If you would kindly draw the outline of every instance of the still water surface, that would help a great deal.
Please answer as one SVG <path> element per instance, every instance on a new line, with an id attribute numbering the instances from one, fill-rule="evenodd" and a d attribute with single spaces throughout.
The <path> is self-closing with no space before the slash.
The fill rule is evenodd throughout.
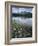
<path id="1" fill-rule="evenodd" d="M 11 17 L 13 18 L 11 19 L 16 21 L 16 23 L 23 24 L 32 25 L 32 18 L 28 18 L 18 17 Z"/>

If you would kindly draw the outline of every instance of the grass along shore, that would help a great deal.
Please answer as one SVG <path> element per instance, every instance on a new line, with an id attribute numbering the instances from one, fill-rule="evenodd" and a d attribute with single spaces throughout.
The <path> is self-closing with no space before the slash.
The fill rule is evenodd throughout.
<path id="1" fill-rule="evenodd" d="M 11 31 L 12 29 L 11 33 L 11 37 L 14 38 L 21 38 L 32 37 L 32 26 L 31 26 L 24 24 L 19 24 L 14 21 L 13 20 L 12 27 Z"/>

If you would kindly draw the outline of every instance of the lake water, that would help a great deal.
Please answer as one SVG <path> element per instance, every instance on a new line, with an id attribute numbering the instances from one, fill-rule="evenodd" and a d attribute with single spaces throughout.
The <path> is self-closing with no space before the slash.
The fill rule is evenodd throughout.
<path id="1" fill-rule="evenodd" d="M 32 18 L 28 18 L 20 17 L 14 17 L 11 19 L 16 21 L 16 23 L 23 24 L 32 25 Z"/>

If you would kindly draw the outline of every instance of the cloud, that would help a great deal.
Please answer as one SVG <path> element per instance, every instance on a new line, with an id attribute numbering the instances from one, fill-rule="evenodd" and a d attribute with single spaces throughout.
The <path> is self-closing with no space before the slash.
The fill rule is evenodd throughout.
<path id="1" fill-rule="evenodd" d="M 24 8 L 12 7 L 12 13 L 20 13 L 26 11 L 27 12 L 31 12 L 32 14 L 32 8 Z"/>

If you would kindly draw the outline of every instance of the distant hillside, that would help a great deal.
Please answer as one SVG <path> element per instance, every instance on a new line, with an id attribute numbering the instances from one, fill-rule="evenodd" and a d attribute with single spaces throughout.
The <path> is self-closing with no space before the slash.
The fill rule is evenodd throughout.
<path id="1" fill-rule="evenodd" d="M 32 18 L 32 13 L 28 12 L 26 12 L 22 13 L 18 14 L 20 13 L 13 13 L 12 16 L 15 17 L 23 17 L 28 18 Z"/>

